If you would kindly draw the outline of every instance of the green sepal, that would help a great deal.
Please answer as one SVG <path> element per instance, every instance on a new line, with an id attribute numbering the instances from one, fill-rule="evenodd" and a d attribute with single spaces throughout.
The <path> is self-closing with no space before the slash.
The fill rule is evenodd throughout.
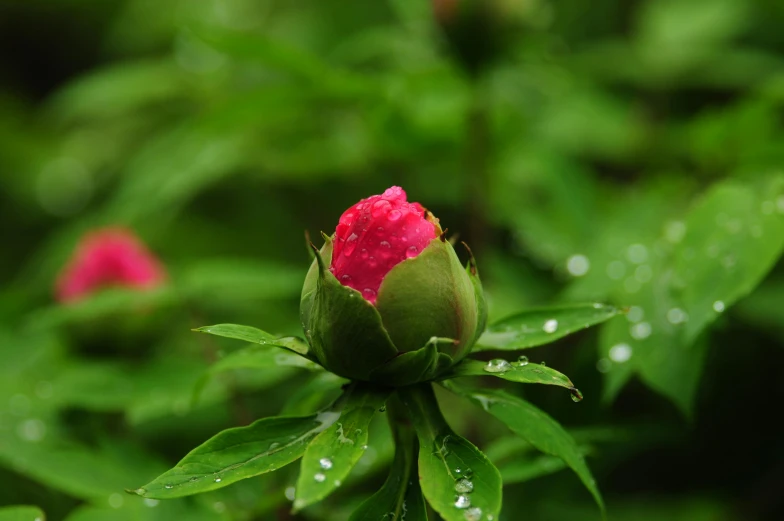
<path id="1" fill-rule="evenodd" d="M 472 343 L 472 347 L 483 333 L 487 327 L 489 310 L 487 302 L 485 298 L 483 288 L 479 274 L 476 261 L 472 251 L 466 243 L 462 242 L 469 255 L 469 260 L 466 266 L 466 270 L 474 288 L 476 301 L 478 310 L 478 317 L 477 328 Z"/>
<path id="2" fill-rule="evenodd" d="M 456 339 L 458 343 L 450 346 L 446 352 L 455 361 L 462 359 L 470 350 L 478 330 L 479 314 L 475 288 L 468 274 L 460 262 L 451 244 L 437 237 L 416 257 L 402 261 L 386 275 L 379 289 L 376 306 L 391 339 L 400 352 L 414 351 L 425 345 L 436 331 L 438 336 Z"/>
<path id="3" fill-rule="evenodd" d="M 432 379 L 452 365 L 452 359 L 446 353 L 439 353 L 437 345 L 439 338 L 417 350 L 401 354 L 379 367 L 373 370 L 370 376 L 371 381 L 382 384 L 396 386 L 404 386 Z"/>
<path id="4" fill-rule="evenodd" d="M 316 258 L 306 278 L 301 305 L 301 315 L 306 334 L 315 355 L 321 364 L 336 374 L 353 379 L 367 381 L 372 370 L 395 357 L 398 352 L 384 328 L 378 310 L 355 290 L 341 284 L 326 267 L 331 259 L 332 241 L 327 241 L 321 251 L 316 251 Z M 329 253 L 329 259 L 323 258 L 325 253 Z"/>

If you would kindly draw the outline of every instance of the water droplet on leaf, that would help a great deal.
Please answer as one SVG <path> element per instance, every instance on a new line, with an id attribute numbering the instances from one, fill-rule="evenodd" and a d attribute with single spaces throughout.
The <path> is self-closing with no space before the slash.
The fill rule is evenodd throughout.
<path id="1" fill-rule="evenodd" d="M 314 480 L 317 482 L 321 483 L 325 481 L 326 479 L 326 475 L 322 473 L 318 473 L 314 475 Z"/>
<path id="2" fill-rule="evenodd" d="M 518 366 L 524 366 L 528 365 L 529 361 L 528 357 L 524 355 L 523 355 L 518 358 Z"/>
<path id="3" fill-rule="evenodd" d="M 454 490 L 460 494 L 464 494 L 472 492 L 474 487 L 473 483 L 469 479 L 465 478 L 459 478 L 455 483 Z"/>
<path id="4" fill-rule="evenodd" d="M 322 458 L 319 460 L 319 464 L 322 469 L 328 470 L 332 468 L 333 464 L 330 458 Z"/>
<path id="5" fill-rule="evenodd" d="M 462 509 L 470 507 L 471 503 L 469 496 L 465 495 L 466 494 L 461 494 L 456 497 L 454 502 L 454 506 L 458 508 Z"/>
<path id="6" fill-rule="evenodd" d="M 494 359 L 489 361 L 488 361 L 484 367 L 484 371 L 491 373 L 503 373 L 508 371 L 512 369 L 511 364 L 507 361 L 503 359 Z"/>
<path id="7" fill-rule="evenodd" d="M 543 326 L 543 330 L 547 333 L 553 333 L 557 331 L 558 327 L 558 321 L 555 319 L 550 319 L 545 322 Z"/>

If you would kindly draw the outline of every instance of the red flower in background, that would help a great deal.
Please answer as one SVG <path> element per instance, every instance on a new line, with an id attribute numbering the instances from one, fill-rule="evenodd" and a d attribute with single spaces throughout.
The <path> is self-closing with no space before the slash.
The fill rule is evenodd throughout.
<path id="1" fill-rule="evenodd" d="M 149 289 L 159 286 L 166 278 L 165 270 L 160 262 L 130 230 L 119 228 L 107 228 L 88 233 L 81 240 L 71 260 L 58 277 L 56 288 L 56 297 L 59 302 L 75 302 L 102 288 L 116 286 L 143 289 Z"/>
<path id="2" fill-rule="evenodd" d="M 408 258 L 416 257 L 441 231 L 435 219 L 429 220 L 427 211 L 418 203 L 409 203 L 405 192 L 401 187 L 393 186 L 380 195 L 375 195 L 362 200 L 344 212 L 339 221 L 336 231 L 330 270 L 343 285 L 360 291 L 365 299 L 374 304 L 383 278 L 395 265 Z"/>

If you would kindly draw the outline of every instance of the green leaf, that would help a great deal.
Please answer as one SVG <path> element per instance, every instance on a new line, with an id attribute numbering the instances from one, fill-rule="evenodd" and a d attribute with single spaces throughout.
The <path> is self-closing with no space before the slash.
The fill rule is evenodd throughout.
<path id="1" fill-rule="evenodd" d="M 277 417 L 261 419 L 248 426 L 228 429 L 219 433 L 189 453 L 172 469 L 164 473 L 148 484 L 134 491 L 138 495 L 152 498 L 163 499 L 190 495 L 220 488 L 237 481 L 276 470 L 294 461 L 304 454 L 308 444 L 319 434 L 327 429 L 340 418 L 343 402 L 350 398 L 353 386 L 330 408 L 317 414 L 301 417 Z"/>
<path id="2" fill-rule="evenodd" d="M 443 380 L 467 376 L 492 376 L 519 383 L 529 383 L 561 386 L 569 390 L 576 396 L 582 397 L 569 378 L 556 370 L 536 363 L 530 363 L 526 360 L 512 363 L 502 359 L 495 359 L 489 362 L 466 359 L 452 368 L 438 379 Z"/>
<path id="3" fill-rule="evenodd" d="M 423 492 L 429 503 L 445 521 L 466 521 L 467 517 L 473 515 L 497 518 L 501 507 L 502 483 L 499 472 L 482 452 L 467 440 L 454 433 L 447 424 L 438 407 L 431 384 L 421 384 L 399 389 L 401 399 L 409 410 L 419 441 L 419 477 Z"/>
<path id="4" fill-rule="evenodd" d="M 597 486 L 577 444 L 562 426 L 545 413 L 526 401 L 499 390 L 486 389 L 482 390 L 474 390 L 460 386 L 452 382 L 445 382 L 444 387 L 473 401 L 505 424 L 516 434 L 520 436 L 542 452 L 561 458 L 577 475 L 593 496 L 600 508 L 604 513 L 604 504 Z"/>
<path id="5" fill-rule="evenodd" d="M 550 343 L 578 331 L 606 321 L 620 313 L 616 307 L 595 303 L 555 307 L 531 309 L 504 319 L 488 327 L 487 331 L 480 337 L 473 351 L 499 350 L 514 350 L 530 348 Z"/>
<path id="6" fill-rule="evenodd" d="M 31 506 L 10 506 L 6 507 L 0 507 L 0 521 L 44 521 L 45 517 L 43 512 L 39 508 Z"/>
<path id="7" fill-rule="evenodd" d="M 776 202 L 784 193 L 784 176 L 779 176 L 765 186 L 757 187 L 731 182 L 719 184 L 709 191 L 690 212 L 684 223 L 687 231 L 682 243 L 674 253 L 673 285 L 688 316 L 685 326 L 685 342 L 689 343 L 697 337 L 705 326 L 713 322 L 724 310 L 754 289 L 782 255 L 784 248 L 784 217 L 776 211 Z"/>
<path id="8" fill-rule="evenodd" d="M 220 359 L 210 367 L 210 372 L 214 373 L 236 369 L 266 369 L 278 367 L 295 367 L 315 371 L 324 371 L 321 366 L 298 354 L 277 349 L 288 339 L 277 339 L 275 345 L 251 345 L 233 352 Z"/>
<path id="9" fill-rule="evenodd" d="M 383 407 L 392 390 L 384 390 L 366 385 L 358 385 L 344 403 L 340 419 L 313 439 L 308 446 L 303 456 L 299 478 L 296 487 L 296 498 L 294 502 L 294 509 L 299 510 L 324 498 L 340 486 L 367 448 L 368 432 L 370 422 L 377 410 Z"/>
<path id="10" fill-rule="evenodd" d="M 533 457 L 522 457 L 498 466 L 505 485 L 524 482 L 540 477 L 552 474 L 568 467 L 561 458 L 545 454 L 541 454 Z"/>
<path id="11" fill-rule="evenodd" d="M 395 438 L 395 456 L 388 476 L 382 487 L 352 513 L 349 521 L 375 521 L 387 519 L 394 520 L 427 521 L 426 507 L 417 474 L 417 462 L 418 446 L 415 432 L 408 422 L 406 412 L 393 397 L 389 405 L 390 421 Z"/>
<path id="12" fill-rule="evenodd" d="M 349 381 L 326 371 L 318 373 L 306 383 L 301 385 L 288 396 L 284 406 L 281 411 L 281 415 L 288 416 L 296 416 L 310 414 L 318 410 L 327 404 L 331 402 L 330 396 L 339 392 L 341 387 Z"/>
<path id="13" fill-rule="evenodd" d="M 310 359 L 308 346 L 304 341 L 295 337 L 285 337 L 279 338 L 259 329 L 249 326 L 230 324 L 218 324 L 211 326 L 205 326 L 194 329 L 194 331 L 245 341 L 262 345 L 269 345 L 283 348 Z"/>

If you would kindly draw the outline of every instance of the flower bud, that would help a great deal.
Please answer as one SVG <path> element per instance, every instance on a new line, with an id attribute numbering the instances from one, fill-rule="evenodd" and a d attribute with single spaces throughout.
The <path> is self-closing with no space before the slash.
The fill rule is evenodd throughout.
<path id="1" fill-rule="evenodd" d="M 301 303 L 301 317 L 306 336 L 316 356 L 325 367 L 341 376 L 391 385 L 405 385 L 432 378 L 468 353 L 485 325 L 486 307 L 473 260 L 466 269 L 461 265 L 451 244 L 445 239 L 437 220 L 418 203 L 407 203 L 405 191 L 393 186 L 382 194 L 365 199 L 348 209 L 341 218 L 333 237 L 327 237 L 324 247 L 318 252 L 305 281 Z"/>
<path id="2" fill-rule="evenodd" d="M 113 286 L 142 289 L 152 289 L 162 284 L 166 277 L 165 271 L 160 263 L 131 231 L 118 228 L 107 228 L 89 233 L 81 240 L 73 257 L 58 278 L 56 286 L 57 300 L 61 302 L 72 302 L 77 301 L 102 288 Z"/>

